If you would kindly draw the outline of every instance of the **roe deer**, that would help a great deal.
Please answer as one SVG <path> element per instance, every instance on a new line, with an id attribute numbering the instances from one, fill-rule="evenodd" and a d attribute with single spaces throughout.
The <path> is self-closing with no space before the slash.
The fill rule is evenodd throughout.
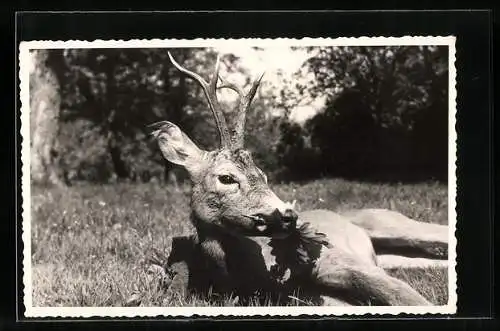
<path id="1" fill-rule="evenodd" d="M 447 255 L 448 234 L 446 226 L 417 222 L 393 211 L 377 209 L 358 210 L 340 214 L 327 210 L 314 210 L 297 213 L 293 204 L 281 200 L 269 187 L 266 175 L 255 164 L 249 151 L 244 149 L 245 116 L 263 76 L 254 81 L 248 93 L 219 76 L 219 56 L 216 63 L 214 73 L 209 82 L 178 64 L 168 52 L 171 63 L 179 70 L 196 81 L 203 89 L 220 134 L 220 148 L 213 151 L 201 150 L 176 124 L 166 121 L 150 124 L 151 133 L 158 141 L 161 152 L 167 160 L 186 169 L 192 182 L 191 220 L 196 229 L 196 235 L 191 244 L 173 245 L 170 264 L 193 258 L 197 254 L 195 265 L 200 268 L 202 264 L 214 272 L 206 273 L 206 283 L 223 291 L 246 293 L 278 291 L 287 271 L 291 282 L 328 299 L 324 304 L 391 305 L 430 305 L 428 301 L 414 289 L 404 282 L 388 275 L 379 263 L 376 252 L 401 256 L 403 262 L 413 259 L 402 257 L 409 252 L 420 257 L 417 262 L 430 262 L 427 258 L 444 259 Z M 230 88 L 239 94 L 238 104 L 232 125 L 228 126 L 215 92 L 222 88 Z M 188 250 L 194 252 L 192 257 L 186 256 Z"/>

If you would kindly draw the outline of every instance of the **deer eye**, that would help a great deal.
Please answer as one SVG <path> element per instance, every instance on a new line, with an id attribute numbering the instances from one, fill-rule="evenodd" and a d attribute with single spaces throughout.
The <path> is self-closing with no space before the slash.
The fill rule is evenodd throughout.
<path id="1" fill-rule="evenodd" d="M 231 176 L 227 175 L 220 175 L 219 177 L 218 175 L 218 179 L 222 184 L 226 185 L 237 184 L 239 183 Z"/>

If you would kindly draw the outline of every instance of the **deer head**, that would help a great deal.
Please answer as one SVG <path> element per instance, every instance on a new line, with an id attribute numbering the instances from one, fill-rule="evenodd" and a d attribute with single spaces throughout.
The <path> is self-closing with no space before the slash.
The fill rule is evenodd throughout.
<path id="1" fill-rule="evenodd" d="M 158 122 L 151 125 L 152 134 L 158 141 L 160 149 L 165 159 L 186 169 L 192 182 L 192 195 L 191 200 L 192 218 L 197 228 L 213 228 L 222 229 L 236 235 L 259 236 L 259 235 L 274 236 L 286 234 L 288 230 L 294 228 L 297 217 L 292 204 L 282 201 L 268 186 L 267 178 L 263 171 L 256 166 L 250 152 L 244 149 L 244 130 L 246 113 L 261 81 L 262 75 L 254 82 L 248 93 L 219 76 L 219 57 L 217 57 L 214 73 L 208 83 L 201 76 L 184 68 L 175 61 L 169 52 L 170 62 L 180 71 L 196 81 L 203 89 L 217 126 L 220 138 L 220 147 L 213 151 L 202 150 L 176 125 L 167 121 Z M 224 114 L 217 98 L 217 89 L 228 88 L 238 93 L 238 100 L 232 128 L 228 127 Z M 218 80 L 222 80 L 222 86 L 217 86 Z"/>

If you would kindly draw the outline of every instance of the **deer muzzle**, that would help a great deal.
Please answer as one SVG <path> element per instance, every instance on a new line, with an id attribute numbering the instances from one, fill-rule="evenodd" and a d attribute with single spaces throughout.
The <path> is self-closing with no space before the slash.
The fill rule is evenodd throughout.
<path id="1" fill-rule="evenodd" d="M 271 192 L 266 200 L 264 211 L 250 215 L 250 217 L 254 222 L 255 228 L 260 234 L 273 237 L 285 235 L 295 229 L 298 218 L 298 214 L 295 212 L 293 203 L 284 202 Z"/>

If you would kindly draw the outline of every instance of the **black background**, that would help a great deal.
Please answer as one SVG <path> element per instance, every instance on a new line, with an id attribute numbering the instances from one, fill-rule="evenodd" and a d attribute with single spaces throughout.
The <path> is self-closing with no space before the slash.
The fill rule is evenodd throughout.
<path id="1" fill-rule="evenodd" d="M 144 13 L 18 13 L 16 22 L 15 65 L 13 75 L 4 74 L 8 78 L 18 74 L 17 51 L 20 41 L 37 40 L 66 40 L 184 38 L 235 38 L 252 37 L 265 38 L 288 37 L 292 38 L 315 37 L 403 36 L 409 35 L 434 36 L 456 36 L 458 158 L 457 230 L 458 242 L 458 317 L 489 317 L 493 314 L 492 245 L 493 236 L 492 201 L 492 102 L 493 90 L 491 84 L 492 13 L 487 11 L 437 11 L 415 12 L 392 11 L 380 12 L 345 12 L 250 12 Z M 9 170 L 13 185 L 6 185 L 12 195 L 17 193 L 17 208 L 14 200 L 9 214 L 1 220 L 2 232 L 2 254 L 7 260 L 4 265 L 10 266 L 7 281 L 2 284 L 2 316 L 0 326 L 35 326 L 32 322 L 16 322 L 16 312 L 23 321 L 22 292 L 22 263 L 14 267 L 16 257 L 22 262 L 20 168 L 20 136 L 15 146 L 14 136 L 19 132 L 19 119 L 11 129 L 16 129 L 8 139 L 12 149 L 6 156 L 12 160 Z M 356 324 L 340 320 L 319 320 L 313 323 L 309 321 L 281 321 L 278 325 L 288 328 L 297 327 L 314 329 L 344 326 L 367 326 L 359 320 Z M 259 327 L 270 326 L 270 322 L 244 322 L 210 323 L 206 320 L 197 322 L 185 320 L 167 327 L 189 326 L 193 327 L 206 326 L 237 328 L 243 323 Z M 154 321 L 137 321 L 133 323 L 117 323 L 118 327 L 160 326 Z M 95 327 L 102 322 L 90 323 L 57 322 L 63 327 Z M 445 318 L 440 321 L 423 321 L 415 324 L 421 328 L 435 322 L 441 329 L 447 322 Z M 17 99 L 17 114 L 4 109 L 4 115 L 20 115 L 17 81 L 13 93 Z M 485 320 L 468 320 L 468 326 L 486 326 Z M 461 320 L 454 322 L 463 327 L 465 322 Z M 14 118 L 8 119 L 4 123 L 14 123 Z M 108 329 L 110 323 L 105 323 L 102 327 Z M 17 146 L 17 162 L 14 153 Z M 4 99 L 9 97 L 6 89 Z M 16 230 L 16 207 L 18 217 Z M 15 302 L 17 293 L 19 306 Z M 15 241 L 17 235 L 17 256 Z M 16 181 L 18 190 L 14 192 Z"/>

